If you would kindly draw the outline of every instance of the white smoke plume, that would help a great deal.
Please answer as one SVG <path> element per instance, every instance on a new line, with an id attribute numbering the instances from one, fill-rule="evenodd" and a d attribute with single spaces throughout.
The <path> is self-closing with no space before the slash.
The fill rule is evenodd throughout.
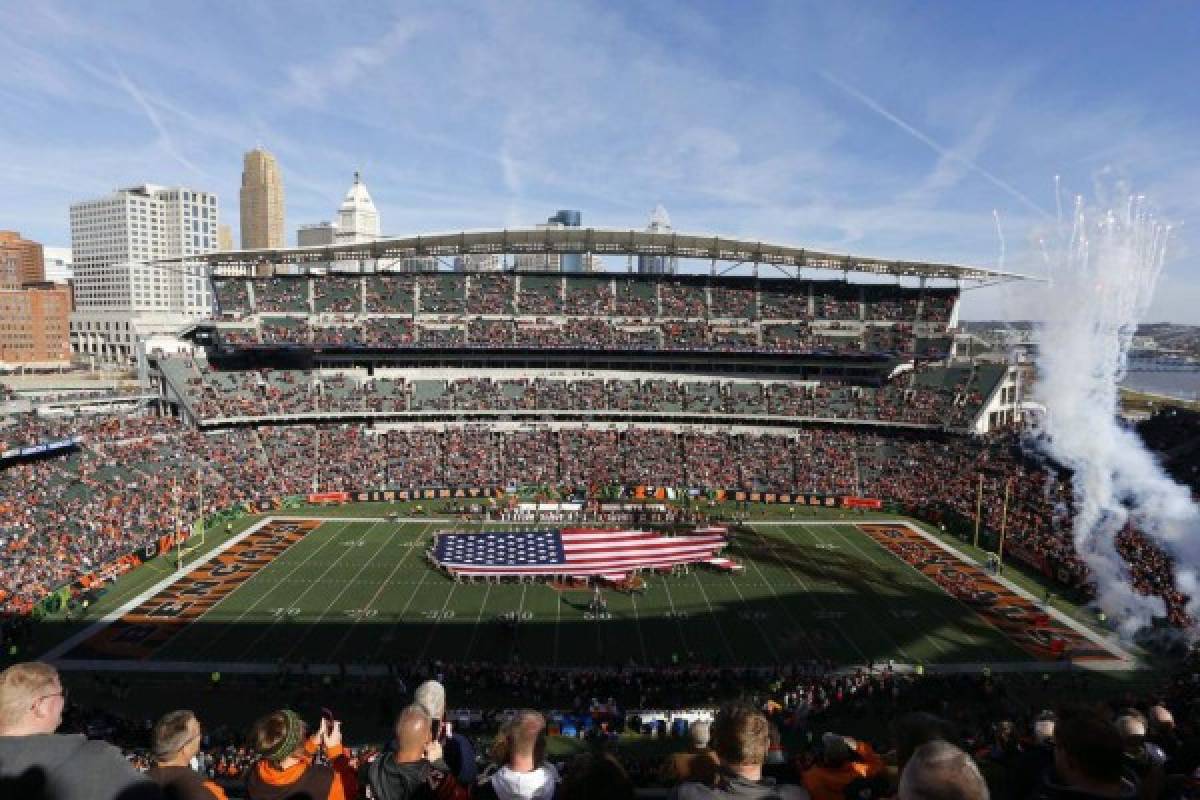
<path id="1" fill-rule="evenodd" d="M 1140 319 L 1148 307 L 1163 266 L 1171 228 L 1153 219 L 1141 197 L 1129 197 L 1120 209 L 1097 211 L 1076 200 L 1071 219 L 1060 222 L 1056 238 L 1045 248 L 1049 277 L 1042 299 L 1036 397 L 1047 409 L 1037 431 L 1039 444 L 1049 457 L 1073 470 L 1076 513 L 1073 530 L 1076 549 L 1090 569 L 1096 584 L 1096 602 L 1128 636 L 1165 613 L 1162 599 L 1139 594 L 1133 589 L 1129 567 L 1116 550 L 1115 537 L 1129 521 L 1174 558 L 1176 585 L 1191 597 L 1189 610 L 1195 619 L 1200 609 L 1200 512 L 1187 489 L 1172 481 L 1138 436 L 1118 421 L 1118 385 L 1125 373 L 1128 350 Z"/>

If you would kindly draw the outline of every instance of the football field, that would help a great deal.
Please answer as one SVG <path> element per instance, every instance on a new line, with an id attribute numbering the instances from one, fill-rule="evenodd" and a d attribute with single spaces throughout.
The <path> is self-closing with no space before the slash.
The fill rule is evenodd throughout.
<path id="1" fill-rule="evenodd" d="M 381 519 L 310 520 L 270 523 L 253 537 L 207 561 L 206 570 L 168 579 L 66 651 L 66 659 L 135 659 L 151 669 L 154 664 L 375 665 L 439 659 L 522 663 L 562 667 L 695 661 L 723 665 L 769 665 L 818 659 L 845 665 L 894 660 L 901 663 L 946 664 L 1030 661 L 1034 657 L 1001 630 L 854 523 L 755 524 L 734 530 L 726 554 L 745 567 L 731 575 L 697 565 L 677 575 L 646 574 L 646 591 L 629 594 L 604 589 L 608 613 L 593 613 L 590 589 L 559 589 L 544 583 L 456 582 L 431 566 L 426 556 L 434 532 L 513 529 L 498 523 L 416 522 Z"/>

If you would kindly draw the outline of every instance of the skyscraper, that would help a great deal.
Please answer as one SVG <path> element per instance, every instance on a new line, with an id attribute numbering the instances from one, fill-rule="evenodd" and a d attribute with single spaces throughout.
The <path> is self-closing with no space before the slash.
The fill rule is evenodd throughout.
<path id="1" fill-rule="evenodd" d="M 642 274 L 674 274 L 677 270 L 677 258 L 673 256 L 669 257 L 660 255 L 638 255 L 638 272 Z M 660 204 L 652 211 L 649 223 L 646 229 L 647 233 L 668 233 L 672 232 L 671 222 L 665 208 Z"/>
<path id="2" fill-rule="evenodd" d="M 592 254 L 570 253 L 538 253 L 536 254 L 516 254 L 515 259 L 515 268 L 522 270 L 538 270 L 572 272 L 582 272 L 591 270 L 591 259 L 586 268 L 584 256 Z M 552 229 L 568 227 L 581 228 L 582 214 L 577 210 L 559 210 L 549 218 L 545 224 L 537 225 L 536 229 Z"/>
<path id="3" fill-rule="evenodd" d="M 380 224 L 378 212 L 366 187 L 361 180 L 360 174 L 355 171 L 353 184 L 347 192 L 338 212 L 336 239 L 337 243 L 347 243 L 372 241 L 380 237 Z"/>
<path id="4" fill-rule="evenodd" d="M 245 153 L 240 193 L 241 241 L 243 249 L 281 248 L 285 246 L 284 217 L 284 189 L 277 161 L 272 154 L 260 148 Z"/>
<path id="5" fill-rule="evenodd" d="M 171 329 L 211 313 L 211 296 L 206 265 L 198 264 L 163 265 L 156 262 L 161 259 L 184 258 L 216 250 L 219 219 L 217 195 L 185 188 L 143 185 L 119 190 L 98 199 L 71 204 L 71 238 L 75 277 L 75 309 L 70 318 L 73 351 L 119 362 L 130 362 L 136 351 L 136 337 L 153 329 Z"/>
<path id="6" fill-rule="evenodd" d="M 582 213 L 577 210 L 559 210 L 547 220 L 547 225 L 578 228 L 582 225 Z M 560 268 L 561 272 L 584 272 L 582 253 L 570 253 L 561 255 Z"/>

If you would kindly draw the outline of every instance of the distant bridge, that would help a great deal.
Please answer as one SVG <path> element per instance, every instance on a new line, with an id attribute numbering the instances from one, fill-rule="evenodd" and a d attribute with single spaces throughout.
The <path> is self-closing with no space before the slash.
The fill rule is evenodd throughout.
<path id="1" fill-rule="evenodd" d="M 1182 362 L 1172 359 L 1131 359 L 1128 363 L 1127 372 L 1166 372 L 1195 373 L 1200 372 L 1200 363 Z"/>

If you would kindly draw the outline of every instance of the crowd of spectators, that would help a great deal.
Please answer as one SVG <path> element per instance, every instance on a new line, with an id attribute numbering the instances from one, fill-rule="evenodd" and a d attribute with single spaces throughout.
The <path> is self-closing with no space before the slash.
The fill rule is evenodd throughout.
<path id="1" fill-rule="evenodd" d="M 1175 479 L 1192 488 L 1193 492 L 1200 492 L 1200 412 L 1170 406 L 1157 411 L 1149 417 L 1137 423 L 1136 428 L 1138 433 L 1151 449 L 1160 453 L 1163 465 Z"/>
<path id="2" fill-rule="evenodd" d="M 726 323 L 692 320 L 625 319 L 525 317 L 494 318 L 478 317 L 461 322 L 445 316 L 433 322 L 393 316 L 311 321 L 308 317 L 287 317 L 262 317 L 255 323 L 220 326 L 218 332 L 223 344 L 232 347 L 275 345 L 360 347 L 431 347 L 448 346 L 482 348 L 578 349 L 607 351 L 648 350 L 674 352 L 740 352 L 807 353 L 829 356 L 856 356 L 890 354 L 926 359 L 943 358 L 949 351 L 950 341 L 946 336 L 918 337 L 909 325 L 842 323 L 814 329 L 805 323 L 776 323 L 732 328 Z"/>
<path id="3" fill-rule="evenodd" d="M 928 373 L 913 373 L 881 387 L 826 383 L 594 379 L 492 378 L 474 377 L 448 380 L 392 380 L 382 383 L 364 372 L 288 370 L 218 371 L 190 359 L 176 359 L 182 372 L 177 383 L 198 419 L 313 413 L 390 412 L 448 410 L 471 411 L 535 410 L 652 412 L 715 415 L 754 415 L 839 420 L 858 420 L 955 428 L 969 427 L 983 408 L 990 388 L 969 374 L 950 385 L 939 385 Z M 382 402 L 378 395 L 381 384 L 389 390 Z"/>
<path id="4" fill-rule="evenodd" d="M 313 312 L 359 313 L 413 314 L 418 293 L 420 312 L 426 314 L 619 316 L 639 318 L 775 320 L 824 320 L 921 323 L 943 327 L 949 323 L 958 294 L 954 289 L 919 289 L 890 285 L 797 282 L 707 286 L 689 281 L 650 282 L 618 277 L 492 274 L 346 275 L 254 279 L 218 278 L 214 280 L 221 316 L 237 319 L 252 313 L 309 312 L 309 287 L 311 283 Z"/>
<path id="5" fill-rule="evenodd" d="M 467 313 L 474 315 L 510 315 L 514 312 L 513 298 L 515 290 L 515 282 L 513 276 L 502 274 L 473 276 L 467 291 Z"/>
<path id="6" fill-rule="evenodd" d="M 1087 573 L 1070 540 L 1070 477 L 1025 457 L 1015 436 L 976 438 L 908 430 L 808 427 L 784 434 L 630 426 L 619 431 L 609 426 L 550 429 L 535 426 L 519 433 L 489 427 L 448 425 L 435 429 L 375 431 L 361 425 L 257 427 L 202 434 L 168 418 L 101 418 L 79 424 L 82 446 L 62 456 L 10 465 L 0 473 L 0 610 L 24 612 L 54 588 L 111 565 L 120 556 L 175 531 L 177 507 L 188 520 L 198 511 L 201 491 L 210 510 L 246 503 L 262 509 L 285 497 L 320 490 L 356 491 L 369 488 L 463 486 L 502 488 L 538 483 L 571 491 L 611 486 L 650 486 L 878 497 L 913 515 L 938 523 L 952 515 L 972 520 L 983 477 L 982 521 L 986 531 L 1006 528 L 1006 553 L 1070 586 L 1087 588 Z M 1117 542 L 1139 591 L 1164 598 L 1171 623 L 1186 626 L 1185 598 L 1175 586 L 1169 557 L 1139 533 L 1127 530 Z M 263 390 L 320 404 L 325 394 L 308 395 L 298 377 L 294 384 L 270 382 Z"/>
<path id="7" fill-rule="evenodd" d="M 208 725 L 193 711 L 177 710 L 143 721 L 114 711 L 79 707 L 68 701 L 69 684 L 53 668 L 36 662 L 15 664 L 0 674 L 0 786 L 9 796 L 57 798 L 228 797 L 388 798 L 392 800 L 567 800 L 632 799 L 635 789 L 667 789 L 672 800 L 844 800 L 848 798 L 915 800 L 1084 800 L 1089 799 L 1190 800 L 1200 793 L 1200 660 L 1195 653 L 1151 689 L 1098 693 L 1092 677 L 1079 675 L 901 674 L 886 665 L 841 673 L 816 662 L 767 671 L 687 665 L 643 669 L 601 668 L 573 671 L 476 663 L 439 662 L 392 665 L 386 678 L 345 678 L 320 684 L 303 676 L 245 677 L 265 699 L 273 694 L 301 701 L 301 712 L 285 707 L 236 724 Z M 379 709 L 399 708 L 388 733 L 364 732 L 326 710 L 305 718 L 310 706 L 349 692 L 369 696 Z M 592 746 L 573 757 L 553 756 L 548 744 L 553 735 L 584 738 Z M 639 747 L 629 736 L 660 742 L 656 748 Z M 184 690 L 177 705 L 187 705 L 193 693 Z M 37 787 L 45 794 L 16 794 Z"/>
<path id="8" fill-rule="evenodd" d="M 275 277 L 254 281 L 253 286 L 255 309 L 260 312 L 307 312 L 309 308 L 309 291 L 310 283 L 307 279 L 298 277 Z"/>
<path id="9" fill-rule="evenodd" d="M 362 311 L 362 297 L 361 278 L 355 276 L 333 275 L 313 282 L 313 300 L 314 310 L 319 313 L 327 313 L 356 314 Z"/>

